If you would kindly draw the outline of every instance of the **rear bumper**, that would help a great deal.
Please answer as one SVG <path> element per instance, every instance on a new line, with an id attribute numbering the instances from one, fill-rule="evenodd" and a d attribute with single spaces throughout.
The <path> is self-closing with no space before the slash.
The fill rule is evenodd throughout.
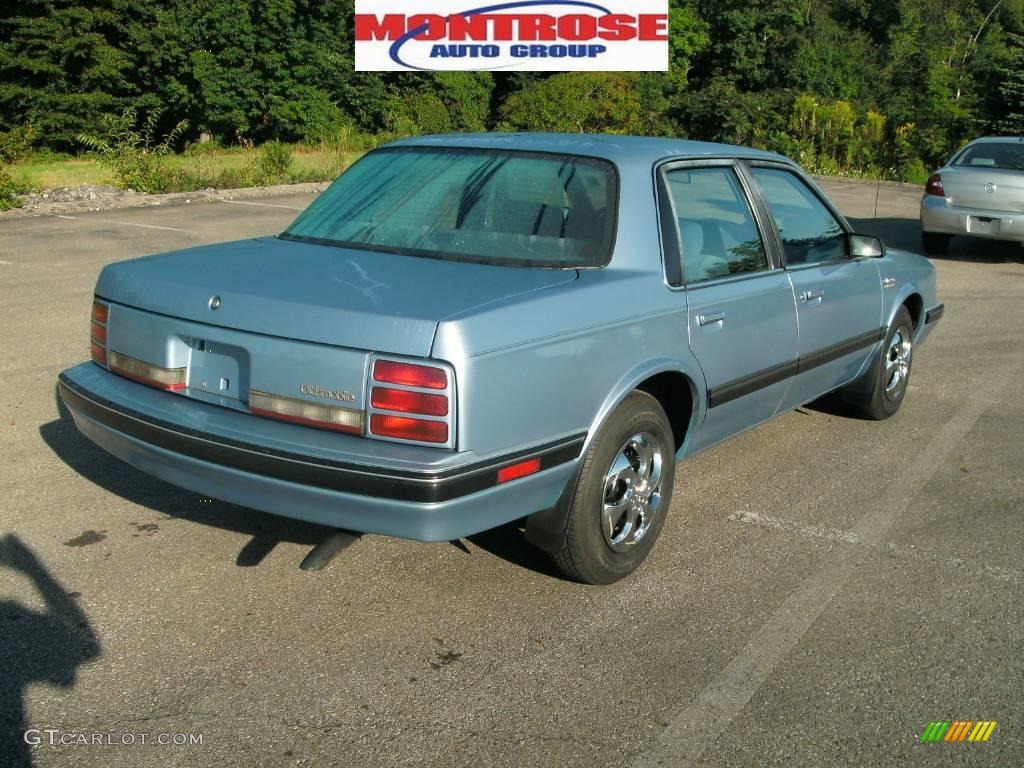
<path id="1" fill-rule="evenodd" d="M 923 198 L 921 206 L 921 222 L 923 231 L 929 233 L 970 236 L 996 240 L 1024 243 L 1024 214 L 959 208 L 949 205 L 945 198 L 930 195 Z M 978 217 L 988 218 L 999 222 L 994 232 L 991 225 L 985 226 Z"/>
<path id="2" fill-rule="evenodd" d="M 89 363 L 61 373 L 58 388 L 80 431 L 103 449 L 146 473 L 204 495 L 283 516 L 350 530 L 427 541 L 443 541 L 467 536 L 554 506 L 573 475 L 585 436 L 576 435 L 546 445 L 482 460 L 467 456 L 460 462 L 417 467 L 414 460 L 386 466 L 328 456 L 284 449 L 214 425 L 246 424 L 238 419 L 257 421 L 260 429 L 268 428 L 260 419 L 202 404 L 184 403 L 185 412 L 199 415 L 193 419 L 174 418 L 183 411 L 181 399 L 118 378 Z M 497 469 L 539 455 L 542 469 L 538 474 L 497 486 Z M 157 406 L 174 401 L 175 409 L 157 412 Z M 313 433 L 309 437 L 322 439 L 316 430 L 287 427 Z"/>

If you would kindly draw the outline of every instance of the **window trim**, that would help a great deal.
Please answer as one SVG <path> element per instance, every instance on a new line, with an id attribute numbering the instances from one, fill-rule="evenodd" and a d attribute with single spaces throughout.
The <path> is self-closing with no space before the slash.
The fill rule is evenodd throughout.
<path id="1" fill-rule="evenodd" d="M 769 229 L 770 220 L 765 220 L 765 214 L 758 201 L 756 191 L 742 167 L 744 161 L 735 157 L 710 157 L 697 159 L 667 159 L 657 164 L 654 169 L 656 180 L 656 194 L 659 218 L 659 232 L 662 245 L 663 267 L 666 284 L 673 290 L 695 290 L 700 288 L 752 279 L 773 273 L 783 267 L 774 239 L 774 225 Z M 667 174 L 675 169 L 731 168 L 736 176 L 764 248 L 768 265 L 765 269 L 754 272 L 743 273 L 689 283 L 685 280 L 685 266 L 675 202 L 668 187 Z"/>
<path id="2" fill-rule="evenodd" d="M 476 255 L 472 255 L 348 242 L 310 236 L 291 234 L 288 230 L 298 219 L 293 220 L 277 237 L 282 240 L 354 250 L 359 250 L 447 261 L 481 264 L 489 266 L 561 270 L 597 270 L 607 268 L 615 256 L 619 232 L 621 189 L 621 174 L 617 164 L 607 158 L 581 153 L 449 145 L 439 146 L 413 143 L 383 146 L 366 153 L 339 175 L 329 186 L 333 185 L 346 173 L 368 158 L 377 154 L 421 152 L 443 154 L 499 154 L 532 157 L 572 159 L 577 158 L 590 161 L 608 170 L 613 187 L 609 196 L 610 234 L 607 241 L 607 251 L 601 254 L 602 259 L 596 263 L 583 265 L 557 262 L 541 262 L 529 259 L 498 259 Z"/>
<path id="3" fill-rule="evenodd" d="M 756 160 L 743 163 L 743 170 L 748 175 L 766 215 L 783 269 L 791 272 L 820 267 L 824 265 L 850 263 L 861 260 L 851 258 L 850 251 L 849 236 L 855 232 L 851 225 L 831 201 L 805 172 L 797 166 L 778 162 Z M 764 190 L 755 174 L 757 168 L 787 172 L 802 182 L 807 189 L 837 221 L 846 238 L 844 258 L 829 259 L 803 264 L 789 265 L 784 242 L 778 229 Z"/>

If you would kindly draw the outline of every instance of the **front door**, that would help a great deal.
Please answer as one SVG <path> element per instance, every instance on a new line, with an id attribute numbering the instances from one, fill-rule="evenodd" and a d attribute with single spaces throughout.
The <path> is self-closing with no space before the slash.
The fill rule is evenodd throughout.
<path id="1" fill-rule="evenodd" d="M 850 259 L 846 227 L 803 178 L 788 168 L 763 166 L 752 169 L 777 230 L 798 307 L 799 337 L 798 374 L 782 403 L 781 410 L 791 409 L 813 400 L 851 381 L 865 366 L 869 356 L 881 340 L 883 303 L 881 281 L 876 261 L 872 259 Z"/>
<path id="2" fill-rule="evenodd" d="M 669 192 L 678 229 L 688 301 L 688 329 L 690 346 L 703 370 L 708 390 L 707 418 L 691 442 L 691 451 L 701 450 L 774 416 L 796 368 L 797 344 L 796 313 L 791 285 L 785 272 L 770 259 L 743 180 L 732 161 L 713 163 L 681 163 L 664 170 L 664 183 Z"/>

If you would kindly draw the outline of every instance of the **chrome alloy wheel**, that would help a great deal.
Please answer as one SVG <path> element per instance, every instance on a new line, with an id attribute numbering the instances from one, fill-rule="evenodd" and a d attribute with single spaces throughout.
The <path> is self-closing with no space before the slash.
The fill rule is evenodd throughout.
<path id="1" fill-rule="evenodd" d="M 911 363 L 912 349 L 912 344 L 910 332 L 906 327 L 900 326 L 891 337 L 885 363 L 886 367 L 885 372 L 886 394 L 891 397 L 895 395 L 908 377 Z"/>
<path id="2" fill-rule="evenodd" d="M 623 551 L 640 541 L 649 530 L 660 508 L 662 501 L 662 478 L 663 460 L 661 447 L 650 433 L 644 432 L 630 437 L 618 451 L 607 472 L 604 484 L 604 498 L 601 521 L 603 534 L 608 545 L 615 551 Z"/>

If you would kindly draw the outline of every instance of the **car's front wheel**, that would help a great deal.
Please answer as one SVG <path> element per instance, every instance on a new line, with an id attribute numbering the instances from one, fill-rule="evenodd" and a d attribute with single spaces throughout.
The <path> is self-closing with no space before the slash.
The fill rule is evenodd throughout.
<path id="1" fill-rule="evenodd" d="M 912 318 L 907 308 L 903 305 L 896 314 L 889 328 L 878 360 L 868 373 L 874 378 L 873 385 L 864 398 L 856 402 L 863 414 L 870 419 L 881 420 L 889 418 L 899 410 L 908 389 L 912 364 L 914 339 Z"/>
<path id="2" fill-rule="evenodd" d="M 649 554 L 664 524 L 674 487 L 675 443 L 667 416 L 657 400 L 644 392 L 632 392 L 605 422 L 586 454 L 576 489 L 566 512 L 568 517 L 564 545 L 553 557 L 566 576 L 593 585 L 613 583 L 633 572 Z"/>

